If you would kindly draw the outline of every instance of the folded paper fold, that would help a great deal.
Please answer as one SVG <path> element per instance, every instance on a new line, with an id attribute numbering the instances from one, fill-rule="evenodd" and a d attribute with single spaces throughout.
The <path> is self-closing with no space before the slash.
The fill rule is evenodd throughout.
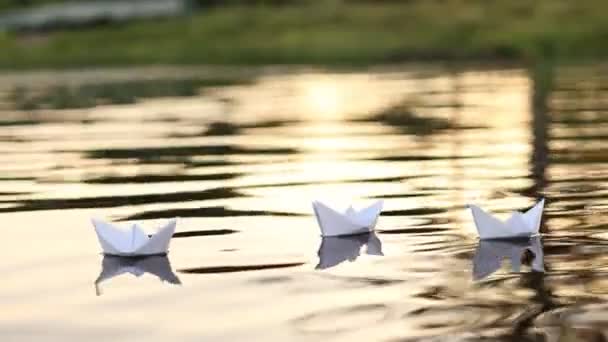
<path id="1" fill-rule="evenodd" d="M 156 233 L 150 236 L 145 232 L 141 226 L 135 224 L 128 228 L 122 228 L 97 219 L 91 219 L 95 229 L 96 233 L 104 254 L 122 256 L 140 256 L 166 254 L 177 223 L 177 219 L 173 219 L 163 226 L 158 229 Z"/>
<path id="2" fill-rule="evenodd" d="M 99 296 L 101 294 L 100 285 L 103 282 L 123 274 L 130 274 L 139 277 L 146 273 L 154 275 L 163 281 L 173 284 L 181 284 L 180 280 L 174 273 L 171 267 L 169 259 L 166 255 L 159 255 L 134 258 L 109 255 L 104 255 L 102 262 L 102 270 L 95 282 L 96 291 Z"/>
<path id="3" fill-rule="evenodd" d="M 367 207 L 357 210 L 350 206 L 342 213 L 318 201 L 313 201 L 313 208 L 323 236 L 339 236 L 359 234 L 371 232 L 374 228 L 383 206 L 383 201 L 378 201 Z"/>
<path id="4" fill-rule="evenodd" d="M 543 199 L 525 213 L 515 212 L 504 222 L 489 214 L 477 206 L 473 205 L 468 206 L 471 210 L 472 214 L 480 239 L 498 239 L 524 237 L 529 237 L 538 234 L 544 207 L 544 199 Z"/>
<path id="5" fill-rule="evenodd" d="M 324 269 L 333 267 L 347 260 L 353 262 L 360 256 L 361 250 L 365 245 L 367 255 L 383 255 L 382 248 L 382 243 L 375 233 L 371 233 L 348 236 L 343 236 L 323 237 L 318 251 L 319 261 L 316 269 Z"/>
<path id="6" fill-rule="evenodd" d="M 533 258 L 530 263 L 531 269 L 537 272 L 544 272 L 544 258 L 541 240 L 541 236 L 536 236 L 526 239 L 480 240 L 473 261 L 473 279 L 478 280 L 482 279 L 493 273 L 501 267 L 503 259 L 509 258 L 513 272 L 519 272 L 526 251 L 531 252 Z"/>

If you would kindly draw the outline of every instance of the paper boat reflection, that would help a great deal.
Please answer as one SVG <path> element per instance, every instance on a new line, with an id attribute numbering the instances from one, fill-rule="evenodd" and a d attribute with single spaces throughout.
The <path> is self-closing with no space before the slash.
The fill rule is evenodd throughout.
<path id="1" fill-rule="evenodd" d="M 319 263 L 315 269 L 325 269 L 333 267 L 347 260 L 352 262 L 356 260 L 360 255 L 362 247 L 366 246 L 366 254 L 383 256 L 382 247 L 382 243 L 374 232 L 364 234 L 336 237 L 323 237 L 318 251 Z"/>
<path id="2" fill-rule="evenodd" d="M 173 284 L 181 284 L 179 278 L 174 274 L 167 256 L 163 255 L 140 257 L 127 257 L 104 255 L 102 262 L 102 270 L 95 282 L 97 295 L 101 295 L 100 286 L 101 283 L 123 274 L 130 274 L 139 277 L 146 273 L 154 275 L 163 281 Z"/>
<path id="3" fill-rule="evenodd" d="M 473 279 L 478 280 L 483 279 L 496 271 L 501 267 L 503 259 L 509 258 L 513 272 L 519 272 L 521 267 L 522 261 L 525 262 L 526 252 L 530 252 L 532 258 L 530 265 L 532 270 L 538 272 L 544 272 L 544 257 L 540 235 L 527 239 L 480 240 L 473 261 Z"/>

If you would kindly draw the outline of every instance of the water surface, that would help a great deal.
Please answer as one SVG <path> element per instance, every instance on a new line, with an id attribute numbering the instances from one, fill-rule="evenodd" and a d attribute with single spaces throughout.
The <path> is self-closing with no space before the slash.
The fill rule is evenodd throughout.
<path id="1" fill-rule="evenodd" d="M 420 341 L 475 341 L 479 340 L 532 341 L 603 341 L 608 305 L 606 242 L 608 119 L 605 81 L 596 70 L 557 71 L 549 89 L 523 69 L 456 69 L 404 67 L 351 72 L 303 71 L 264 73 L 245 83 L 206 88 L 186 96 L 147 98 L 96 106 L 16 108 L 10 99 L 16 87 L 37 87 L 36 77 L 14 75 L 3 80 L 0 129 L 0 215 L 3 225 L 0 335 L 7 341 L 35 340 L 258 341 Z M 477 203 L 500 216 L 530 207 L 541 195 L 548 200 L 542 226 L 542 272 L 531 270 L 529 259 L 540 255 L 524 255 L 520 272 L 513 271 L 508 262 L 482 277 L 474 276 L 474 257 L 481 250 L 466 203 Z M 168 258 L 125 260 L 102 257 L 89 218 L 96 217 L 155 226 L 176 215 L 181 218 Z M 373 236 L 322 241 L 310 204 L 314 198 L 337 202 L 385 200 L 385 209 Z"/>

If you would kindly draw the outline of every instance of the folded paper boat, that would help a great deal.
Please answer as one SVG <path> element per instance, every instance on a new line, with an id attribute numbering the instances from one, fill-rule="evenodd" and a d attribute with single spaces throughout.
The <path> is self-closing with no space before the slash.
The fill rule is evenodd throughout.
<path id="1" fill-rule="evenodd" d="M 360 255 L 362 247 L 366 245 L 366 255 L 372 255 L 383 256 L 382 243 L 375 233 L 373 232 L 367 234 L 361 234 L 349 236 L 341 236 L 323 237 L 318 251 L 319 263 L 315 269 L 325 269 L 336 266 L 341 263 L 347 260 L 352 262 L 356 260 Z"/>
<path id="2" fill-rule="evenodd" d="M 363 209 L 357 210 L 350 206 L 342 213 L 318 201 L 314 201 L 313 206 L 314 212 L 321 230 L 322 236 L 340 236 L 367 233 L 373 231 L 383 206 L 383 201 L 378 201 L 371 205 Z"/>
<path id="3" fill-rule="evenodd" d="M 123 274 L 130 274 L 139 277 L 147 273 L 154 275 L 163 281 L 173 284 L 181 284 L 180 280 L 174 273 L 171 267 L 168 257 L 165 255 L 160 255 L 141 257 L 137 258 L 108 255 L 104 255 L 102 262 L 102 270 L 95 282 L 96 291 L 99 296 L 101 293 L 99 286 L 103 282 Z"/>
<path id="4" fill-rule="evenodd" d="M 128 228 L 122 228 L 93 218 L 92 222 L 95 228 L 96 233 L 104 254 L 108 255 L 125 256 L 136 256 L 159 255 L 166 254 L 177 223 L 177 219 L 172 219 L 162 227 L 158 229 L 156 233 L 150 236 L 144 230 L 141 226 L 135 224 Z"/>
<path id="5" fill-rule="evenodd" d="M 521 267 L 524 252 L 528 251 L 532 253 L 533 258 L 530 264 L 532 270 L 538 272 L 544 272 L 544 258 L 541 240 L 541 236 L 535 236 L 529 239 L 480 240 L 473 261 L 473 279 L 478 280 L 482 279 L 493 273 L 501 267 L 503 259 L 509 258 L 513 272 L 519 272 Z"/>
<path id="6" fill-rule="evenodd" d="M 525 213 L 515 212 L 504 222 L 487 213 L 482 209 L 474 205 L 467 206 L 471 209 L 473 218 L 479 234 L 480 239 L 501 239 L 508 238 L 529 237 L 538 234 L 544 207 L 544 198 L 533 207 Z"/>

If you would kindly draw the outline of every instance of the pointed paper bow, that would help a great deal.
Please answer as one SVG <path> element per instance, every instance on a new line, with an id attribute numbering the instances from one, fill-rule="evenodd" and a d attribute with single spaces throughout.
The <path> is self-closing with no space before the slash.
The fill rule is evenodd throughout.
<path id="1" fill-rule="evenodd" d="M 97 219 L 93 219 L 92 222 L 95 228 L 96 233 L 104 254 L 108 255 L 125 256 L 135 256 L 158 255 L 166 254 L 177 223 L 177 219 L 172 219 L 164 226 L 158 229 L 156 233 L 150 236 L 145 232 L 141 226 L 135 224 L 128 228 L 121 228 Z"/>
<path id="2" fill-rule="evenodd" d="M 529 237 L 538 234 L 544 207 L 544 198 L 533 207 L 525 213 L 518 212 L 514 212 L 509 219 L 504 222 L 487 213 L 482 209 L 474 205 L 469 205 L 479 234 L 480 239 L 501 239 L 508 238 Z"/>
<path id="3" fill-rule="evenodd" d="M 383 206 L 383 201 L 378 201 L 371 205 L 363 209 L 357 210 L 350 206 L 342 213 L 337 211 L 318 201 L 313 201 L 313 208 L 321 230 L 322 236 L 338 236 L 351 235 L 371 232 L 374 228 Z"/>

